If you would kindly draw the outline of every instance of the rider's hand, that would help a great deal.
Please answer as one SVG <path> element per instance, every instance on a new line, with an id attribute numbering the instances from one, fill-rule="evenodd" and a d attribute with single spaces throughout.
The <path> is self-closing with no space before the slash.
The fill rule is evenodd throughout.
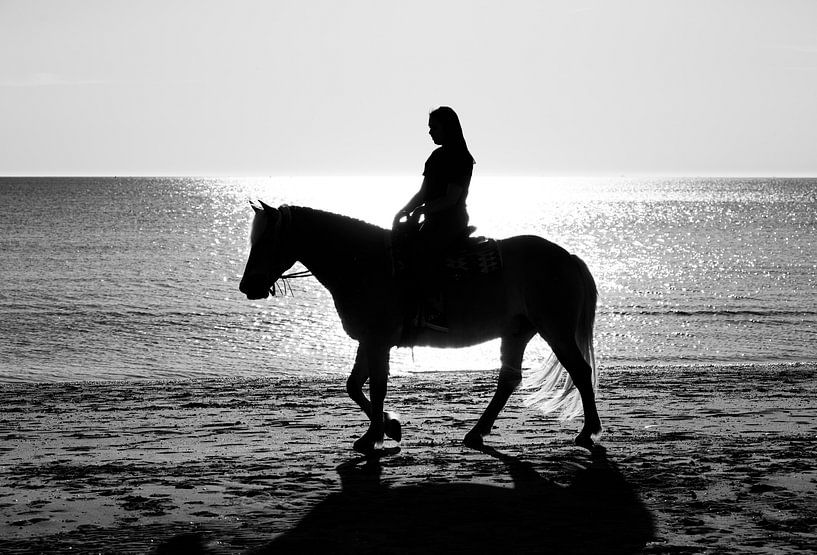
<path id="1" fill-rule="evenodd" d="M 398 227 L 403 223 L 408 221 L 410 216 L 409 210 L 401 209 L 396 215 L 393 221 L 392 229 L 396 229 Z"/>

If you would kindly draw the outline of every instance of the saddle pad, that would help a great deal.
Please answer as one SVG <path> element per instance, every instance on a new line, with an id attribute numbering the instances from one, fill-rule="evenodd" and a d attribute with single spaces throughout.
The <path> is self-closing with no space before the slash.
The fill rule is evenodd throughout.
<path id="1" fill-rule="evenodd" d="M 464 280 L 481 275 L 488 274 L 498 271 L 502 268 L 502 261 L 497 241 L 493 239 L 479 238 L 472 243 L 446 257 L 444 265 L 447 274 L 456 280 Z"/>

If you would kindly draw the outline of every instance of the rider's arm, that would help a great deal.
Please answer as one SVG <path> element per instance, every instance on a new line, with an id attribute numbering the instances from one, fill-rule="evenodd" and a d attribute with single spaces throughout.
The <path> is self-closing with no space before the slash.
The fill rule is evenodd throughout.
<path id="1" fill-rule="evenodd" d="M 409 214 L 415 210 L 415 209 L 424 204 L 425 200 L 427 185 L 427 178 L 424 177 L 420 190 L 412 197 L 400 212 L 401 213 Z"/>
<path id="2" fill-rule="evenodd" d="M 447 186 L 445 195 L 426 203 L 424 212 L 428 214 L 445 210 L 453 206 L 458 203 L 464 192 L 467 185 L 468 178 L 462 178 L 462 179 L 450 182 Z"/>

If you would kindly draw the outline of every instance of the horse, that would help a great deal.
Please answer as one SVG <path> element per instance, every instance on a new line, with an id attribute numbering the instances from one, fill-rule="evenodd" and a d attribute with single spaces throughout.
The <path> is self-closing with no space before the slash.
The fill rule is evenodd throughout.
<path id="1" fill-rule="evenodd" d="M 546 412 L 560 411 L 564 420 L 584 412 L 583 426 L 574 443 L 590 450 L 602 428 L 595 401 L 597 377 L 593 348 L 593 334 L 598 288 L 585 262 L 554 243 L 532 234 L 497 240 L 502 262 L 501 270 L 454 283 L 441 284 L 449 328 L 445 331 L 421 328 L 409 331 L 410 314 L 416 303 L 409 284 L 396 273 L 391 244 L 392 231 L 353 218 L 311 208 L 283 205 L 276 209 L 262 202 L 252 205 L 255 212 L 250 235 L 250 251 L 239 289 L 249 300 L 266 299 L 286 272 L 298 261 L 330 292 L 345 332 L 359 343 L 354 364 L 346 385 L 347 392 L 369 418 L 368 430 L 352 445 L 358 452 L 371 453 L 382 449 L 385 436 L 400 442 L 402 435 L 400 422 L 393 414 L 384 410 L 391 348 L 411 346 L 464 347 L 500 337 L 500 369 L 495 393 L 484 412 L 462 441 L 468 448 L 485 449 L 484 437 L 489 434 L 501 410 L 522 381 L 522 360 L 527 344 L 538 333 L 550 347 L 553 353 L 532 385 L 540 389 L 529 398 Z M 369 399 L 362 389 L 369 381 Z"/>

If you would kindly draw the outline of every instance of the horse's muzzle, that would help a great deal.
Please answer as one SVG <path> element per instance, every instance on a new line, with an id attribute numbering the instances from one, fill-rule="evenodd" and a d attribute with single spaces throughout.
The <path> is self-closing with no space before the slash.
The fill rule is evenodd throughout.
<path id="1" fill-rule="evenodd" d="M 241 280 L 239 287 L 239 290 L 246 295 L 249 300 L 255 300 L 264 299 L 269 296 L 269 286 L 267 286 L 258 279 L 249 279 L 246 277 Z"/>

